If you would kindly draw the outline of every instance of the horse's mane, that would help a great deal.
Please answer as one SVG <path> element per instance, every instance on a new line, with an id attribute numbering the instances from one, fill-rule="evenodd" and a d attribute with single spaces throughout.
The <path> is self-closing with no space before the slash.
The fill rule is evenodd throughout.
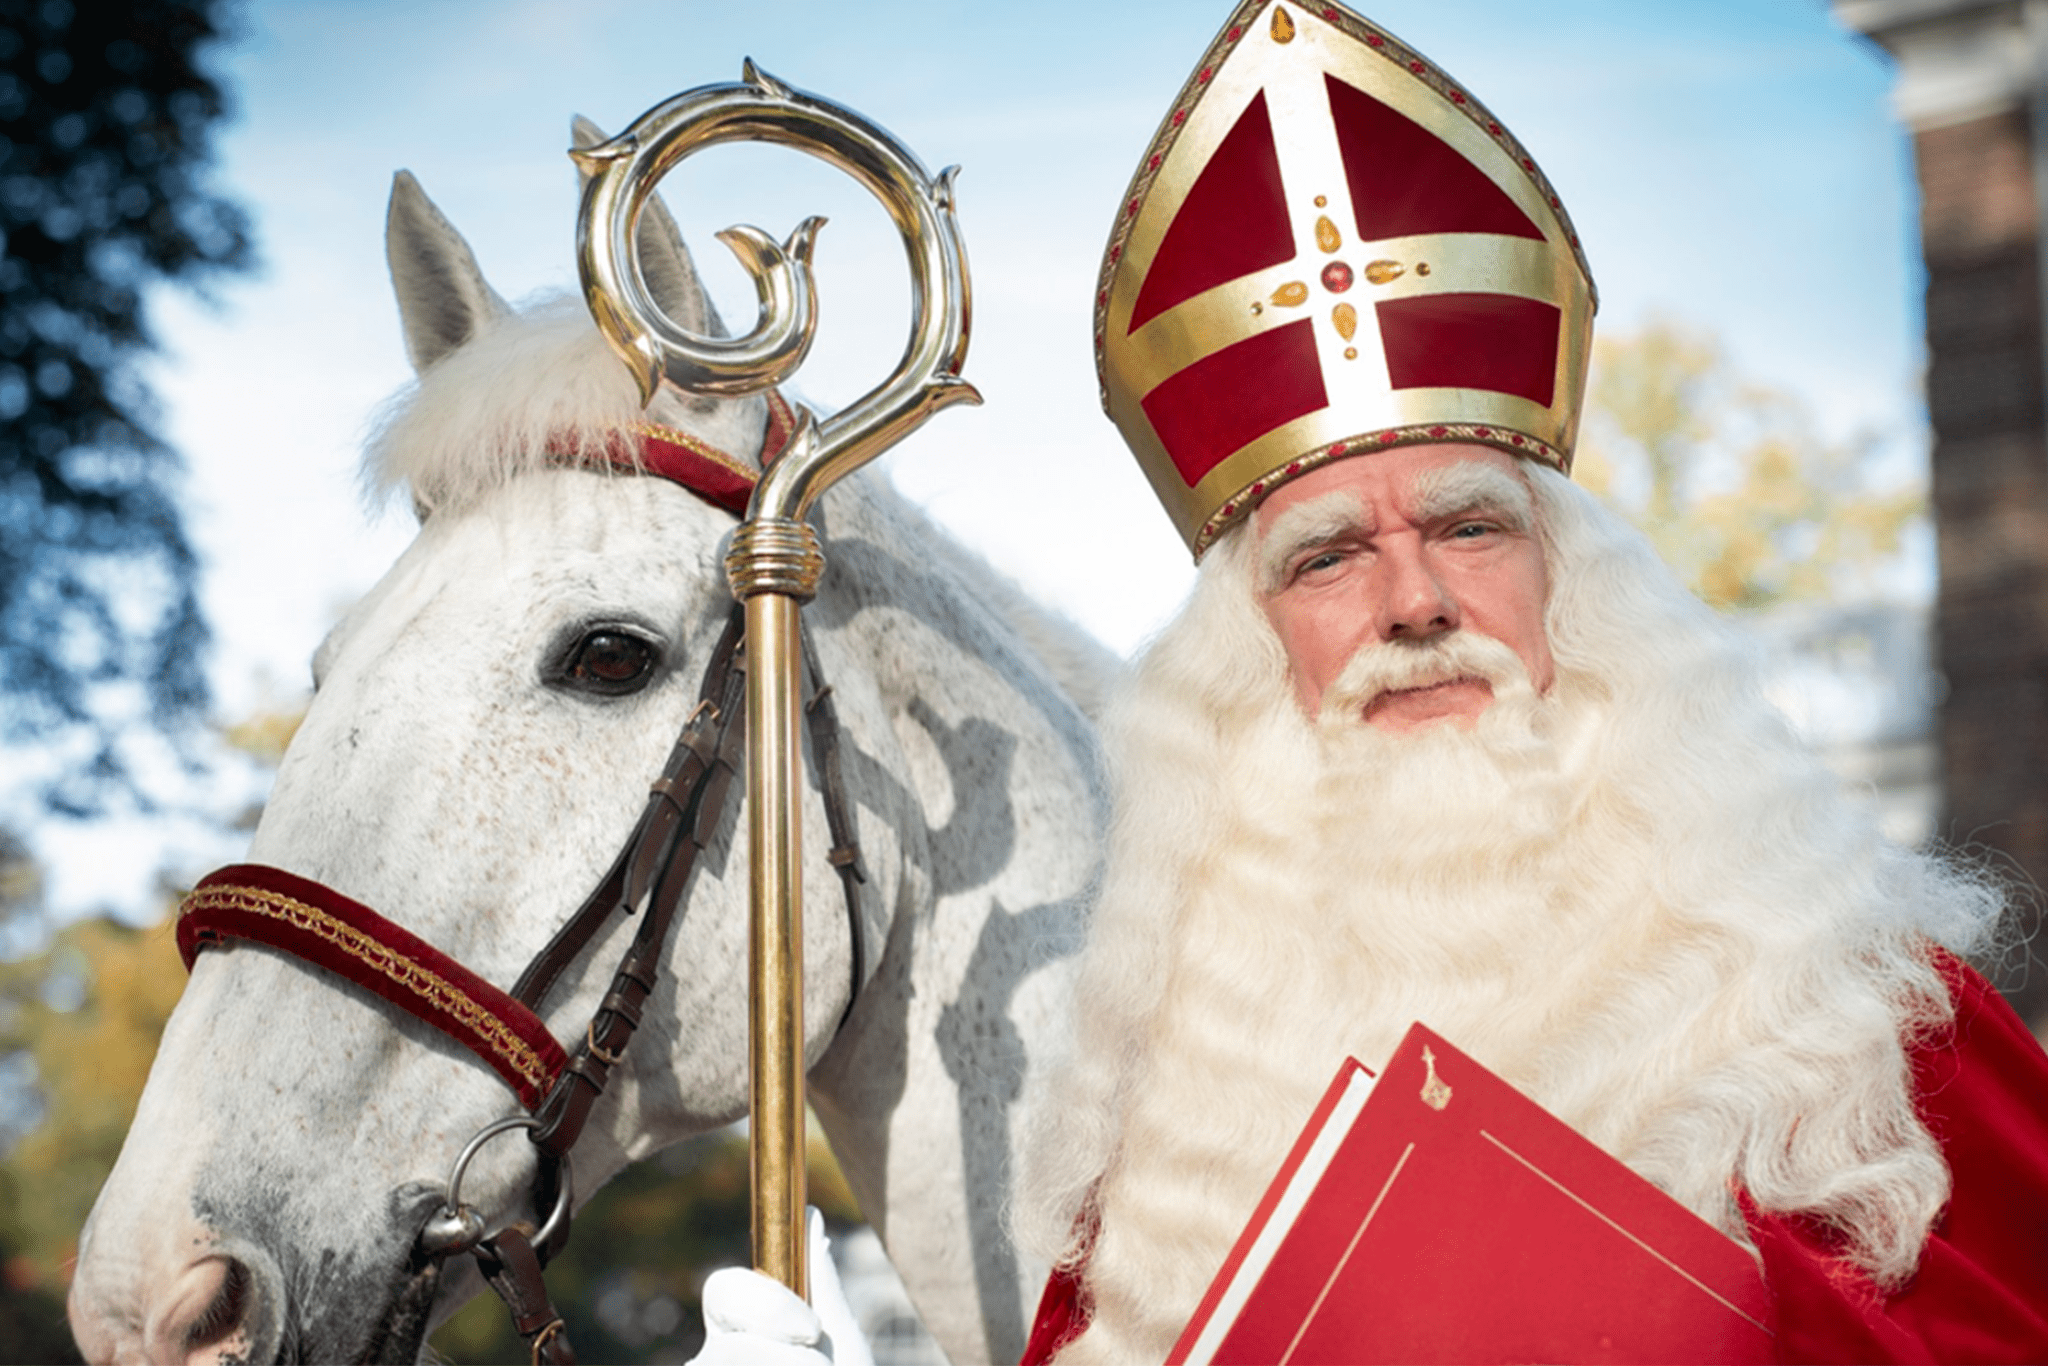
<path id="1" fill-rule="evenodd" d="M 392 399 L 380 413 L 366 451 L 362 477 L 366 491 L 376 502 L 406 492 L 420 513 L 461 510 L 519 476 L 568 459 L 611 471 L 606 452 L 613 434 L 649 419 L 688 429 L 751 463 L 765 431 L 766 403 L 760 398 L 692 400 L 665 393 L 644 411 L 631 378 L 595 330 L 580 300 L 564 297 L 501 315 Z M 1087 716 L 1097 717 L 1121 663 L 1106 647 L 1062 615 L 1039 602 L 946 532 L 879 475 L 857 475 L 866 496 L 888 505 L 889 515 L 915 533 L 921 554 L 941 562 L 949 576 L 1011 628 Z"/>

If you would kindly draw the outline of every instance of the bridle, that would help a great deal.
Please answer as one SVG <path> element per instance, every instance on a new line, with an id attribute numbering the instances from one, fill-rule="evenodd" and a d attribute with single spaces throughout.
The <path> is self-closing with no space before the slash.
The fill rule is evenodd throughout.
<path id="1" fill-rule="evenodd" d="M 733 777 L 745 763 L 743 614 L 736 605 L 711 653 L 692 709 L 640 815 L 605 876 L 505 991 L 366 906 L 312 880 L 259 864 L 230 865 L 205 876 L 179 907 L 176 940 L 189 971 L 200 951 L 236 939 L 267 946 L 360 985 L 465 1047 L 506 1081 L 526 1111 L 485 1125 L 457 1154 L 442 1206 L 418 1232 L 412 1255 L 420 1266 L 471 1252 L 538 1363 L 573 1366 L 575 1357 L 542 1280 L 542 1268 L 568 1242 L 573 1198 L 571 1151 L 643 1017 L 669 934 L 683 904 L 698 855 L 717 836 Z M 837 714 L 812 648 L 807 648 L 807 735 L 832 843 L 829 860 L 841 876 L 851 947 L 851 982 L 842 1027 L 865 977 L 864 937 L 856 887 L 865 880 L 839 763 Z M 755 477 L 745 465 L 688 433 L 644 425 L 610 439 L 599 458 L 619 468 L 668 479 L 727 512 L 743 513 Z M 461 1200 L 461 1184 L 471 1160 L 492 1138 L 525 1129 L 539 1159 L 533 1206 L 540 1225 L 517 1221 L 488 1234 L 482 1216 Z M 642 917 L 581 1040 L 565 1050 L 538 1014 L 550 991 L 605 926 L 618 914 Z M 771 390 L 763 466 L 786 445 L 796 423 L 786 403 Z M 565 447 L 553 457 L 561 464 L 588 465 L 589 455 Z"/>

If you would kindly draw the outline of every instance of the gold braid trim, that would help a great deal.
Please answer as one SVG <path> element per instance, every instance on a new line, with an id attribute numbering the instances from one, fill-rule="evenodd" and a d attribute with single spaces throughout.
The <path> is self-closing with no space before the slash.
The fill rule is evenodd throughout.
<path id="1" fill-rule="evenodd" d="M 759 472 L 749 468 L 737 459 L 701 438 L 679 428 L 651 422 L 636 422 L 627 429 L 645 437 L 651 437 L 688 450 L 735 475 L 752 482 L 759 480 Z"/>
<path id="2" fill-rule="evenodd" d="M 278 920 L 321 939 L 426 1002 L 438 1012 L 453 1017 L 514 1069 L 536 1093 L 546 1090 L 550 1080 L 546 1059 L 491 1011 L 438 974 L 384 946 L 363 931 L 307 903 L 265 889 L 247 886 L 217 885 L 194 890 L 180 906 L 180 919 L 196 910 L 218 908 L 236 910 Z"/>

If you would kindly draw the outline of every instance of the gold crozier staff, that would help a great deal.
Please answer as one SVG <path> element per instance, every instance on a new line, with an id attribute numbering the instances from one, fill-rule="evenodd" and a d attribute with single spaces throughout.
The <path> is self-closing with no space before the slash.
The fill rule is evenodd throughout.
<path id="1" fill-rule="evenodd" d="M 720 233 L 755 283 L 760 313 L 751 332 L 730 341 L 692 335 L 663 315 L 644 284 L 635 253 L 634 223 L 655 182 L 694 150 L 728 141 L 764 141 L 802 150 L 850 173 L 880 200 L 901 233 L 911 270 L 914 326 L 903 359 L 886 381 L 840 413 L 819 420 L 800 407 L 795 435 L 758 484 L 725 562 L 732 591 L 745 604 L 750 885 L 750 1010 L 752 1233 L 755 1268 L 807 1296 L 803 1218 L 805 1204 L 801 864 L 798 611 L 815 593 L 825 562 L 806 515 L 824 489 L 897 442 L 946 405 L 980 399 L 959 373 L 968 343 L 969 293 L 964 251 L 953 211 L 950 168 L 934 179 L 901 142 L 856 113 L 775 80 L 747 62 L 740 83 L 700 87 L 653 107 L 611 142 L 573 153 L 588 173 L 578 225 L 579 266 L 585 297 L 604 335 L 651 399 L 662 380 L 694 392 L 744 395 L 785 381 L 804 361 L 817 320 L 809 254 L 821 219 L 807 219 L 784 244 L 749 226 Z"/>

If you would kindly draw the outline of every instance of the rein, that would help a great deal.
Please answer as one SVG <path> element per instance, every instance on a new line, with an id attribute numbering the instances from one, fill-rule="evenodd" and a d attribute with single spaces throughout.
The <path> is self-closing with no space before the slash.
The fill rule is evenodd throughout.
<path id="1" fill-rule="evenodd" d="M 707 663 L 697 699 L 638 819 L 606 874 L 506 992 L 372 909 L 321 884 L 273 867 L 241 863 L 211 872 L 179 906 L 176 935 L 188 971 L 201 950 L 239 940 L 271 947 L 363 987 L 454 1040 L 499 1074 L 527 1112 L 488 1125 L 465 1146 L 452 1169 L 443 1205 L 419 1231 L 413 1255 L 436 1262 L 470 1251 L 538 1363 L 572 1366 L 576 1358 L 542 1280 L 542 1268 L 568 1241 L 573 1200 L 570 1153 L 640 1023 L 699 855 L 721 826 L 732 779 L 744 764 L 744 614 L 735 604 Z M 851 981 L 842 1028 L 865 979 L 864 937 L 856 888 L 865 880 L 837 753 L 840 727 L 813 648 L 804 648 L 810 696 L 805 706 L 809 747 L 833 845 L 828 856 L 842 883 L 851 947 Z M 743 511 L 754 477 L 743 464 L 684 432 L 642 427 L 609 443 L 603 457 L 616 467 L 665 478 L 728 511 Z M 468 1164 L 489 1138 L 525 1128 L 538 1158 L 533 1207 L 540 1226 L 518 1220 L 487 1236 L 482 1217 L 460 1200 L 460 1186 Z M 552 988 L 616 914 L 639 914 L 641 922 L 581 1040 L 564 1049 L 538 1014 Z M 772 391 L 763 464 L 785 445 L 795 425 L 787 405 Z"/>

